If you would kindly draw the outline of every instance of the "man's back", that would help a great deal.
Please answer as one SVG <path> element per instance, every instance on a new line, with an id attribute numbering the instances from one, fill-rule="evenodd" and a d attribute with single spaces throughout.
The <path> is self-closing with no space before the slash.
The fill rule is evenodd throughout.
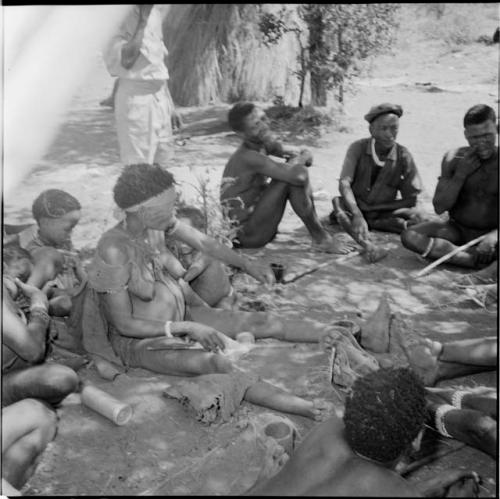
<path id="1" fill-rule="evenodd" d="M 281 470 L 266 482 L 252 489 L 250 493 L 254 495 L 317 495 L 340 496 L 415 496 L 419 493 L 407 482 L 393 471 L 365 458 L 358 457 L 350 448 L 344 436 L 344 422 L 334 415 L 332 418 L 317 426 L 309 433 Z"/>

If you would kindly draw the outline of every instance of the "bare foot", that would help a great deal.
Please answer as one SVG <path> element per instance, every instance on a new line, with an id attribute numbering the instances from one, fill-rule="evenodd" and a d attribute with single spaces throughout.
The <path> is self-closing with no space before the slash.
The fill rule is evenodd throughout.
<path id="1" fill-rule="evenodd" d="M 363 254 L 366 260 L 370 263 L 375 263 L 385 258 L 388 254 L 388 250 L 384 248 L 375 246 L 370 244 L 371 245 L 367 245 Z"/>
<path id="2" fill-rule="evenodd" d="M 349 253 L 349 249 L 346 244 L 342 242 L 337 240 L 332 236 L 330 234 L 326 234 L 325 238 L 320 241 L 313 241 L 312 246 L 313 250 L 333 254 L 340 254 L 344 255 Z"/>
<path id="3" fill-rule="evenodd" d="M 334 409 L 334 405 L 330 402 L 323 399 L 315 398 L 312 402 L 312 406 L 309 417 L 314 420 L 319 422 L 320 421 L 324 421 L 327 417 L 331 415 Z"/>
<path id="4" fill-rule="evenodd" d="M 285 449 L 272 438 L 268 438 L 262 442 L 265 448 L 265 453 L 263 459 L 263 465 L 258 477 L 258 481 L 268 479 L 270 478 L 280 471 L 280 470 L 288 460 L 290 456 L 286 453 Z"/>
<path id="5" fill-rule="evenodd" d="M 438 378 L 439 362 L 439 357 L 443 348 L 442 343 L 428 339 L 420 341 L 404 334 L 398 334 L 398 340 L 408 360 L 411 367 L 423 380 L 425 386 L 433 386 L 436 382 Z"/>
<path id="6" fill-rule="evenodd" d="M 388 299 L 387 294 L 384 294 L 381 299 L 377 308 L 374 313 L 369 316 L 362 327 L 361 334 L 361 343 L 363 347 L 373 352 L 380 353 L 385 353 L 389 351 L 390 341 L 390 330 L 393 317 Z"/>

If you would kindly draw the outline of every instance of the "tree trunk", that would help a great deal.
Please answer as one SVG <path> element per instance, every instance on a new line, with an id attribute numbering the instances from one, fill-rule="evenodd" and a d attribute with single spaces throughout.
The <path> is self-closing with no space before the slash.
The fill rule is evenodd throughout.
<path id="1" fill-rule="evenodd" d="M 311 105 L 316 106 L 327 106 L 327 93 L 324 80 L 320 72 L 315 71 L 311 69 Z"/>
<path id="2" fill-rule="evenodd" d="M 324 34 L 325 28 L 321 13 L 318 13 L 314 18 L 309 20 L 308 24 L 309 34 L 309 55 L 311 79 L 310 85 L 311 87 L 311 104 L 314 106 L 326 106 L 327 100 L 326 82 L 324 80 L 324 76 L 320 66 L 323 60 L 323 55 L 326 49 L 324 45 Z"/>

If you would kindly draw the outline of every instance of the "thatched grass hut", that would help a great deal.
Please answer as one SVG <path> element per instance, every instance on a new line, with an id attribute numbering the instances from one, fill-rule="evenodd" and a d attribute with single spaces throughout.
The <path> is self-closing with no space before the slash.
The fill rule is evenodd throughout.
<path id="1" fill-rule="evenodd" d="M 243 99 L 269 101 L 280 95 L 288 103 L 297 105 L 300 83 L 295 71 L 299 69 L 299 46 L 294 33 L 286 34 L 278 44 L 269 48 L 264 45 L 258 26 L 259 9 L 278 9 L 280 4 L 172 4 L 164 23 L 164 33 L 169 51 L 170 88 L 175 102 L 179 105 L 188 106 L 206 105 L 216 102 L 232 102 Z"/>

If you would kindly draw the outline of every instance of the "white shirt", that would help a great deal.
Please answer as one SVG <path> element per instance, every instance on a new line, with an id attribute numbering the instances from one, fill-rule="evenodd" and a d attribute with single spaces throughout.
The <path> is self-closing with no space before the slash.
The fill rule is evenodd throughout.
<path id="1" fill-rule="evenodd" d="M 120 27 L 117 34 L 111 39 L 110 44 L 104 55 L 104 59 L 109 72 L 113 76 L 134 80 L 167 80 L 169 77 L 168 70 L 165 64 L 164 59 L 168 52 L 163 40 L 162 21 L 162 13 L 159 5 L 154 5 L 151 11 L 145 28 L 139 56 L 133 66 L 128 70 L 121 65 L 121 52 L 124 45 L 131 40 L 135 32 L 139 22 L 139 8 L 136 4 Z"/>

